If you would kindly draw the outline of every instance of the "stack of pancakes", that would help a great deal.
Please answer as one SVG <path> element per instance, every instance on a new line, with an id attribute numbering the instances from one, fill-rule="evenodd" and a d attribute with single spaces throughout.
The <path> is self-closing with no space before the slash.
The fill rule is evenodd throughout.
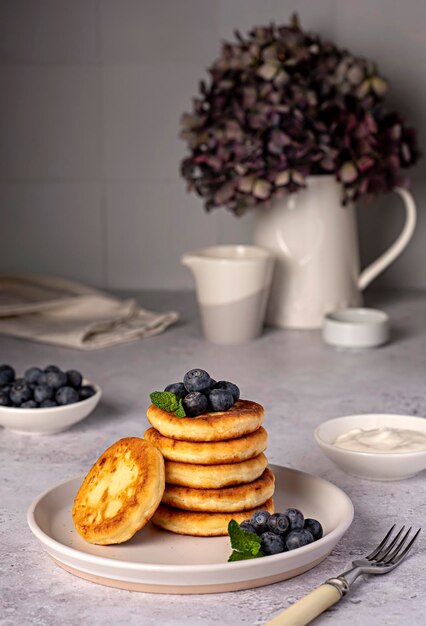
<path id="1" fill-rule="evenodd" d="M 165 460 L 165 475 L 166 485 L 162 500 L 152 519 L 158 527 L 180 534 L 206 536 L 226 535 L 229 521 L 233 518 L 239 522 L 250 517 L 255 510 L 264 509 L 273 512 L 274 475 L 267 467 L 267 459 L 263 453 L 267 444 L 267 434 L 262 425 L 264 411 L 262 406 L 252 401 L 238 400 L 228 411 L 203 414 L 199 416 L 180 418 L 153 405 L 147 411 L 148 420 L 153 427 L 146 431 L 144 437 L 161 451 Z"/>

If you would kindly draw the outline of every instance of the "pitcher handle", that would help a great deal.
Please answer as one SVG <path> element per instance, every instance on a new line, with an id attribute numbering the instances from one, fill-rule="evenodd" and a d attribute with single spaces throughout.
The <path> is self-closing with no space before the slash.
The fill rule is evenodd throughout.
<path id="1" fill-rule="evenodd" d="M 400 255 L 409 242 L 415 230 L 417 215 L 415 202 L 410 192 L 405 189 L 399 187 L 395 187 L 394 191 L 398 193 L 403 200 L 406 212 L 406 220 L 402 231 L 398 237 L 390 247 L 377 259 L 361 272 L 358 281 L 358 286 L 360 290 L 364 290 L 370 283 Z"/>

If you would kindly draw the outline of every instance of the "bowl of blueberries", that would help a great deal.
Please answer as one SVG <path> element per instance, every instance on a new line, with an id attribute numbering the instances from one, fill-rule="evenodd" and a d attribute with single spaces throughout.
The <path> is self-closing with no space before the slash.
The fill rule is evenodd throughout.
<path id="1" fill-rule="evenodd" d="M 43 368 L 35 366 L 28 368 L 24 373 L 22 377 L 18 377 L 13 367 L 8 364 L 1 364 L 0 369 L 0 425 L 15 432 L 26 434 L 53 434 L 61 432 L 88 416 L 99 402 L 101 395 L 101 390 L 99 386 L 83 378 L 82 374 L 76 370 L 70 370 L 64 371 L 56 365 L 49 365 Z"/>

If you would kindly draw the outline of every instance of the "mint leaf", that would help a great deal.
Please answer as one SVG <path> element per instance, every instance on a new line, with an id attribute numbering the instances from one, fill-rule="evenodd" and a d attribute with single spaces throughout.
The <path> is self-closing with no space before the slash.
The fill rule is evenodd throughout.
<path id="1" fill-rule="evenodd" d="M 186 415 L 183 405 L 182 400 L 183 399 L 179 399 L 178 403 L 178 407 L 174 412 L 174 414 L 178 417 L 185 417 Z"/>
<path id="2" fill-rule="evenodd" d="M 257 558 L 264 555 L 260 553 L 256 556 L 255 557 L 252 555 L 248 553 L 242 552 L 235 550 L 233 550 L 233 551 L 228 559 L 228 562 L 244 560 L 252 559 L 253 558 Z"/>
<path id="3" fill-rule="evenodd" d="M 163 391 L 164 392 L 155 391 L 150 394 L 150 398 L 152 403 L 159 408 L 168 412 L 172 412 L 178 409 L 179 407 L 178 401 L 176 395 L 171 392 Z"/>
<path id="4" fill-rule="evenodd" d="M 178 399 L 174 393 L 166 391 L 155 391 L 150 394 L 151 403 L 161 409 L 168 412 L 173 412 L 179 417 L 185 417 L 185 411 L 181 399 Z"/>
<path id="5" fill-rule="evenodd" d="M 257 555 L 260 549 L 261 539 L 256 534 L 248 532 L 242 529 L 236 521 L 233 518 L 228 525 L 228 531 L 231 541 L 231 545 L 233 549 L 244 552 L 249 552 L 253 554 L 253 556 Z"/>
<path id="6" fill-rule="evenodd" d="M 256 534 L 247 532 L 240 527 L 236 520 L 232 519 L 228 525 L 228 532 L 231 542 L 231 546 L 234 550 L 228 560 L 231 561 L 242 560 L 261 557 L 263 554 L 260 549 L 261 543 L 261 539 Z"/>

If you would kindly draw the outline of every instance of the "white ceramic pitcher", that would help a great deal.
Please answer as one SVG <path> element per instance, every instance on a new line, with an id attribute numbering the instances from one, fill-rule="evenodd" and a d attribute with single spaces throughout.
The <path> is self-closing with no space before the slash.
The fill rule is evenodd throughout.
<path id="1" fill-rule="evenodd" d="M 404 250 L 414 232 L 416 221 L 416 207 L 411 194 L 404 189 L 394 188 L 404 202 L 406 213 L 406 220 L 401 234 L 385 253 L 360 273 L 359 253 L 355 209 L 353 204 L 342 206 L 341 201 L 342 194 L 340 185 L 333 176 L 312 176 L 307 179 L 307 188 L 256 212 L 253 235 L 254 243 L 271 251 L 275 258 L 275 265 L 266 317 L 267 322 L 276 326 L 288 328 L 321 328 L 324 315 L 336 309 L 362 305 L 362 290 Z"/>

